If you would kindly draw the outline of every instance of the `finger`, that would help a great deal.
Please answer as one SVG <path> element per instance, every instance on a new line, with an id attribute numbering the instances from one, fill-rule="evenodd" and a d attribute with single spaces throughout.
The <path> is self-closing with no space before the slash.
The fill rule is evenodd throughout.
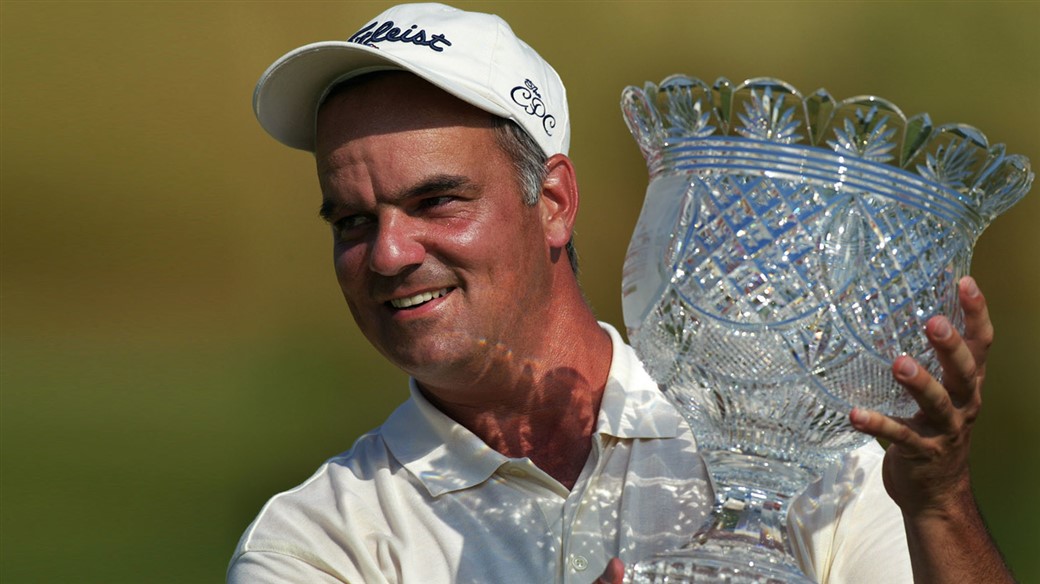
<path id="1" fill-rule="evenodd" d="M 913 446 L 920 445 L 923 441 L 919 435 L 903 422 L 873 411 L 861 408 L 854 408 L 850 413 L 849 418 L 852 425 L 855 429 L 869 435 L 889 442 Z"/>
<path id="2" fill-rule="evenodd" d="M 958 422 L 956 417 L 957 413 L 948 390 L 910 357 L 901 356 L 893 364 L 893 373 L 895 378 L 908 392 L 918 405 L 921 414 L 930 421 L 933 428 L 940 431 L 946 431 L 956 427 Z"/>
<path id="3" fill-rule="evenodd" d="M 958 406 L 974 402 L 977 398 L 976 394 L 978 386 L 978 369 L 974 354 L 946 317 L 937 316 L 930 319 L 925 326 L 925 330 L 931 344 L 935 350 L 936 356 L 942 368 L 942 384 L 949 393 L 954 402 Z M 900 380 L 924 382 L 924 378 L 916 377 L 912 378 L 904 376 Z M 895 367 L 898 379 L 900 364 Z"/>
<path id="4" fill-rule="evenodd" d="M 974 279 L 969 276 L 965 276 L 958 282 L 958 289 L 961 306 L 964 312 L 965 326 L 964 339 L 975 358 L 977 368 L 981 371 L 984 367 L 988 351 L 994 340 L 994 329 L 989 316 L 986 300 Z"/>
<path id="5" fill-rule="evenodd" d="M 596 580 L 594 584 L 622 584 L 624 576 L 624 564 L 619 558 L 612 558 L 609 562 L 602 576 Z"/>

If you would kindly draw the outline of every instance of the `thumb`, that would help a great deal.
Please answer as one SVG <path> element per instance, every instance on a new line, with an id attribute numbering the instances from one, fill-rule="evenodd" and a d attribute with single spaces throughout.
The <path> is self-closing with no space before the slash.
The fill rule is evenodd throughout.
<path id="1" fill-rule="evenodd" d="M 614 558 L 609 561 L 604 573 L 593 583 L 596 584 L 623 584 L 624 572 L 624 563 L 618 558 Z"/>

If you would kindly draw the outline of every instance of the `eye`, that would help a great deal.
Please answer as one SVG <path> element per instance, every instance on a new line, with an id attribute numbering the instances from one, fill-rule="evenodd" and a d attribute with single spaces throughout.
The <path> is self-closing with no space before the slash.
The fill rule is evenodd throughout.
<path id="1" fill-rule="evenodd" d="M 363 228 L 371 222 L 371 217 L 361 214 L 355 215 L 349 215 L 339 219 L 331 223 L 334 236 L 338 240 L 349 240 L 357 237 Z"/>
<path id="2" fill-rule="evenodd" d="M 456 197 L 445 195 L 438 196 L 423 198 L 419 204 L 420 209 L 431 209 L 443 206 L 454 200 Z"/>

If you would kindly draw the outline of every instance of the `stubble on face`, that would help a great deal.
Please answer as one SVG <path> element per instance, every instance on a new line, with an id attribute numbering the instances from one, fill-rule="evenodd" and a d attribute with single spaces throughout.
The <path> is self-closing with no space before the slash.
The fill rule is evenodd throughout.
<path id="1" fill-rule="evenodd" d="M 547 304 L 551 268 L 537 208 L 524 205 L 510 160 L 496 143 L 490 116 L 407 74 L 387 74 L 333 97 L 319 113 L 317 160 L 327 218 L 334 224 L 345 216 L 363 215 L 356 239 L 335 244 L 337 276 L 355 321 L 372 344 L 399 367 L 426 384 L 456 383 L 494 374 L 503 350 L 529 360 L 542 344 L 537 311 Z M 390 304 L 423 293 L 441 294 L 445 294 L 402 310 Z"/>

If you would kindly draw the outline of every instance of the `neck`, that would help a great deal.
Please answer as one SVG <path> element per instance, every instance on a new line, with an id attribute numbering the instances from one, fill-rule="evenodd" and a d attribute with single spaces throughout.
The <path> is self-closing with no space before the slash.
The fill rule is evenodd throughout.
<path id="1" fill-rule="evenodd" d="M 572 488 L 587 460 L 610 365 L 612 351 L 609 335 L 599 327 L 590 311 L 586 310 L 584 316 L 568 318 L 567 332 L 547 328 L 543 349 L 536 355 L 520 356 L 505 348 L 479 378 L 469 380 L 466 388 L 438 388 L 419 381 L 424 395 L 443 412 L 473 432 L 492 448 L 511 458 L 527 458 L 567 488 Z"/>

